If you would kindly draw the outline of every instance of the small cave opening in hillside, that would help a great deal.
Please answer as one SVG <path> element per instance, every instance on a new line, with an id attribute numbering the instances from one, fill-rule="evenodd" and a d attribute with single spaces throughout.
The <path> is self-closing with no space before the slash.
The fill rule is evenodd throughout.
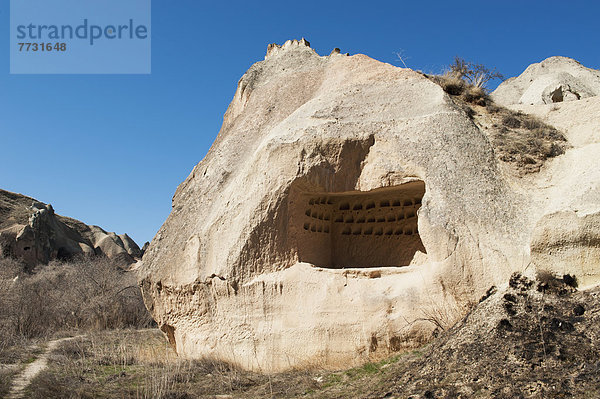
<path id="1" fill-rule="evenodd" d="M 553 91 L 550 96 L 553 103 L 562 102 L 564 98 L 563 95 L 562 87 L 559 87 L 559 88 Z"/>
<path id="2" fill-rule="evenodd" d="M 570 87 L 562 85 L 550 92 L 549 96 L 552 103 L 556 103 L 560 102 L 578 100 L 581 98 L 580 94 L 574 91 L 572 91 Z"/>
<path id="3" fill-rule="evenodd" d="M 417 251 L 426 252 L 418 231 L 418 213 L 425 191 L 424 181 L 414 181 L 406 184 L 364 192 L 358 191 L 318 193 L 296 189 L 291 190 L 289 207 L 290 215 L 288 228 L 290 243 L 297 251 L 299 261 L 310 263 L 316 266 L 335 269 L 348 268 L 391 267 L 408 266 Z"/>

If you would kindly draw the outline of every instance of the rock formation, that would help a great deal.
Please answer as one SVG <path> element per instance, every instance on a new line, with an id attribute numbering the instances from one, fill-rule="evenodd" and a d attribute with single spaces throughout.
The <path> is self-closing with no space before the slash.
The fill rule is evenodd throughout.
<path id="1" fill-rule="evenodd" d="M 40 263 L 46 263 L 53 259 L 68 259 L 77 255 L 105 255 L 111 259 L 115 259 L 127 264 L 135 263 L 135 258 L 141 258 L 141 251 L 135 242 L 125 234 L 118 236 L 114 233 L 108 233 L 97 226 L 89 226 L 79 221 L 55 214 L 53 207 L 28 197 L 6 191 L 0 189 L 0 247 L 3 256 L 13 256 L 23 260 L 28 267 L 33 267 Z"/>
<path id="2" fill-rule="evenodd" d="M 585 287 L 597 284 L 600 264 L 600 163 L 598 156 L 600 149 L 600 72 L 583 66 L 576 61 L 565 57 L 552 57 L 526 69 L 519 77 L 504 83 L 492 94 L 493 98 L 514 110 L 536 116 L 562 131 L 572 148 L 563 155 L 549 162 L 534 181 L 529 181 L 535 188 L 532 194 L 538 194 L 542 198 L 536 198 L 543 210 L 533 229 L 530 246 L 532 262 L 539 268 L 559 274 L 571 274 L 577 276 L 581 285 Z M 524 101 L 506 95 L 511 86 L 516 87 L 518 82 L 532 81 L 531 88 L 537 81 L 544 81 L 549 75 L 553 77 L 554 85 L 562 87 L 578 87 L 577 96 L 557 102 Z M 573 83 L 572 77 L 577 77 L 577 84 Z"/>
<path id="3" fill-rule="evenodd" d="M 148 248 L 150 244 L 149 242 L 145 242 L 141 249 L 141 253 L 142 257 L 143 255 Z"/>
<path id="4" fill-rule="evenodd" d="M 497 87 L 492 96 L 495 102 L 502 105 L 521 104 L 536 105 L 572 101 L 600 95 L 600 72 L 583 66 L 578 62 L 570 58 L 557 56 L 549 58 L 539 63 L 530 65 L 520 76 L 508 79 Z"/>
<path id="5" fill-rule="evenodd" d="M 253 65 L 241 79 L 212 148 L 175 192 L 172 212 L 144 254 L 140 280 L 145 302 L 163 331 L 180 354 L 189 357 L 213 356 L 255 370 L 272 371 L 305 366 L 344 367 L 381 357 L 429 338 L 434 329 L 449 325 L 493 285 L 504 283 L 513 271 L 533 273 L 537 266 L 549 268 L 553 259 L 565 259 L 552 270 L 572 273 L 589 285 L 599 281 L 600 265 L 592 255 L 580 264 L 577 257 L 596 248 L 598 228 L 595 219 L 600 213 L 599 160 L 589 157 L 575 169 L 577 145 L 543 167 L 541 172 L 518 178 L 498 159 L 487 129 L 481 128 L 436 84 L 419 73 L 379 62 L 364 55 L 345 56 L 336 52 L 321 58 L 304 40 L 269 46 L 266 59 Z M 559 246 L 565 236 L 576 237 L 564 254 Z M 570 221 L 563 231 L 547 230 L 549 226 Z M 589 139 L 598 144 L 600 135 Z"/>

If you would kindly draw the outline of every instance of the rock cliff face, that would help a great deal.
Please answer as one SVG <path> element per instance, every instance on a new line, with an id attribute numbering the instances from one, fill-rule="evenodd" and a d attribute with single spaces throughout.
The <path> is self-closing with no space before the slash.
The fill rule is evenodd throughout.
<path id="1" fill-rule="evenodd" d="M 53 259 L 67 259 L 77 255 L 105 255 L 128 264 L 135 262 L 135 258 L 141 258 L 141 251 L 135 242 L 126 234 L 120 235 L 106 232 L 97 226 L 89 226 L 74 219 L 68 218 L 55 214 L 52 206 L 22 195 L 0 190 L 0 248 L 4 256 L 13 256 L 23 260 L 29 267 L 33 267 L 40 263 L 46 263 Z"/>
<path id="2" fill-rule="evenodd" d="M 554 253 L 537 244 L 544 237 L 542 221 L 551 206 L 570 212 L 573 197 L 584 203 L 587 197 L 560 189 L 568 182 L 546 182 L 537 174 L 521 179 L 505 171 L 487 134 L 436 84 L 417 72 L 384 64 L 363 55 L 347 56 L 336 52 L 321 58 L 303 41 L 288 41 L 282 46 L 270 45 L 266 59 L 253 65 L 239 81 L 237 92 L 225 115 L 222 129 L 206 157 L 198 164 L 174 194 L 172 212 L 144 254 L 140 283 L 147 306 L 179 354 L 190 357 L 213 356 L 252 369 L 271 371 L 303 366 L 344 367 L 380 357 L 429 338 L 436 326 L 446 326 L 463 314 L 465 307 L 482 296 L 491 285 L 505 282 L 513 271 L 534 271 L 532 252 L 553 258 Z M 570 170 L 569 178 L 581 183 L 576 192 L 599 192 L 592 173 L 584 179 L 579 170 Z M 585 270 L 587 282 L 596 283 L 600 267 L 591 260 Z M 556 160 L 555 167 L 566 172 L 574 161 L 568 153 Z M 588 211 L 598 214 L 598 202 L 590 201 Z M 583 248 L 581 241 L 572 248 Z"/>

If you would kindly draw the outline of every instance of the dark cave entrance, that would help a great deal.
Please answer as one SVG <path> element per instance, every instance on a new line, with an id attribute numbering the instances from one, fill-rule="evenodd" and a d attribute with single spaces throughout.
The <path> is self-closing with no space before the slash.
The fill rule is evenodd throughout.
<path id="1" fill-rule="evenodd" d="M 425 191 L 424 181 L 415 181 L 401 185 L 364 192 L 356 191 L 333 193 L 302 192 L 298 189 L 293 189 L 290 199 L 290 212 L 289 231 L 291 243 L 297 250 L 299 261 L 313 264 L 320 267 L 339 269 L 396 266 L 408 266 L 417 251 L 426 252 L 418 232 L 418 213 Z"/>

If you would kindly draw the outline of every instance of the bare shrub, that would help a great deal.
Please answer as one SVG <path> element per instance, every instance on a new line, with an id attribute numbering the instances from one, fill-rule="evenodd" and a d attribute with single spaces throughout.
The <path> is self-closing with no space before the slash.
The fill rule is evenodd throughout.
<path id="1" fill-rule="evenodd" d="M 13 260 L 7 259 L 0 260 L 0 332 L 4 337 L 23 338 L 45 337 L 60 330 L 121 328 L 126 327 L 144 327 L 150 325 L 151 319 L 144 305 L 134 275 L 124 270 L 107 258 L 97 257 L 63 262 L 55 261 L 46 266 L 39 266 L 30 274 L 24 273 L 20 265 Z"/>
<path id="2" fill-rule="evenodd" d="M 490 102 L 489 98 L 485 89 L 471 85 L 463 80 L 451 74 L 447 73 L 443 75 L 424 75 L 442 87 L 443 90 L 450 95 L 466 103 L 484 106 Z"/>
<path id="3" fill-rule="evenodd" d="M 452 64 L 450 64 L 448 73 L 453 76 L 468 83 L 470 85 L 481 89 L 485 89 L 490 81 L 497 79 L 504 79 L 503 75 L 495 69 L 491 69 L 482 64 L 476 64 L 467 61 L 457 56 Z"/>
<path id="4" fill-rule="evenodd" d="M 440 284 L 444 289 L 446 300 L 440 301 L 432 297 L 429 298 L 429 304 L 421 309 L 422 315 L 418 320 L 430 323 L 435 325 L 434 336 L 441 332 L 449 329 L 457 322 L 474 309 L 478 302 L 474 298 L 471 293 L 460 291 L 455 284 L 447 284 L 440 280 Z"/>
<path id="5" fill-rule="evenodd" d="M 491 102 L 488 96 L 487 84 L 492 80 L 497 79 L 503 79 L 502 75 L 494 69 L 490 69 L 481 64 L 474 64 L 456 56 L 454 62 L 448 66 L 447 71 L 440 75 L 425 76 L 437 83 L 442 87 L 444 91 L 450 95 L 458 98 L 468 104 L 475 104 L 481 106 L 485 106 Z"/>

